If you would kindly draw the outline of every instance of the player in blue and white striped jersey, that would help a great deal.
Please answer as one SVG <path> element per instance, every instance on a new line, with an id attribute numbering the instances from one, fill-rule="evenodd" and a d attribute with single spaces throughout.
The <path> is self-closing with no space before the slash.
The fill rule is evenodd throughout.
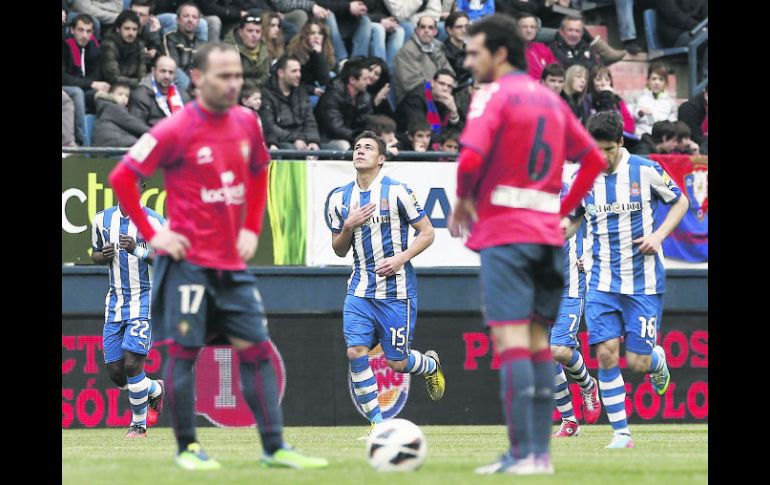
<path id="1" fill-rule="evenodd" d="M 585 219 L 588 245 L 592 246 L 586 298 L 586 318 L 590 345 L 596 345 L 600 367 L 598 375 L 601 398 L 615 434 L 608 448 L 632 448 L 633 444 L 626 420 L 624 383 L 618 363 L 620 337 L 624 337 L 628 367 L 635 372 L 651 374 L 651 383 L 659 395 L 666 393 L 670 379 L 664 350 L 656 342 L 663 306 L 663 294 L 665 290 L 665 273 L 661 243 L 673 230 L 685 214 L 689 206 L 687 199 L 658 163 L 629 153 L 623 146 L 622 120 L 616 112 L 601 112 L 591 117 L 587 125 L 588 131 L 596 140 L 609 164 L 607 170 L 597 178 L 592 189 L 584 199 L 577 215 Z M 655 212 L 661 202 L 672 206 L 663 222 L 656 223 Z M 569 237 L 580 223 L 580 218 L 562 222 Z"/>
<path id="2" fill-rule="evenodd" d="M 146 377 L 144 367 L 146 356 L 152 346 L 152 333 L 150 307 L 151 283 L 150 265 L 155 254 L 119 205 L 97 212 L 92 229 L 92 258 L 95 263 L 108 265 L 110 285 L 105 300 L 105 323 L 103 331 L 103 352 L 110 379 L 120 388 L 128 391 L 133 416 L 126 438 L 146 438 L 146 427 L 155 423 L 162 408 L 164 385 L 163 380 L 152 380 Z M 145 211 L 154 227 L 159 230 L 166 221 L 157 212 L 145 207 Z"/>
<path id="3" fill-rule="evenodd" d="M 583 256 L 583 242 L 585 235 L 585 229 L 581 225 L 575 234 L 564 244 L 564 277 L 565 285 L 557 317 L 551 329 L 550 343 L 552 356 L 556 362 L 555 367 L 554 398 L 562 419 L 561 427 L 552 436 L 557 437 L 573 437 L 579 434 L 580 428 L 574 412 L 570 390 L 564 369 L 580 387 L 583 404 L 583 413 L 586 423 L 593 424 L 599 419 L 601 412 L 601 405 L 598 394 L 598 383 L 588 373 L 583 357 L 578 349 L 579 343 L 577 336 L 584 308 L 585 282 L 585 273 L 580 261 Z M 578 164 L 565 164 L 563 175 L 561 197 L 568 193 L 569 185 L 577 169 Z"/>
<path id="4" fill-rule="evenodd" d="M 432 244 L 434 237 L 433 227 L 411 190 L 404 184 L 385 176 L 381 171 L 386 155 L 385 142 L 372 132 L 364 131 L 354 142 L 353 160 L 357 173 L 356 180 L 329 193 L 326 203 L 326 222 L 332 233 L 332 246 L 337 256 L 344 257 L 352 246 L 354 263 L 343 311 L 343 328 L 353 385 L 357 401 L 373 426 L 383 420 L 378 401 L 378 386 L 368 360 L 368 351 L 380 342 L 388 366 L 397 372 L 424 375 L 431 399 L 438 400 L 443 396 L 445 383 L 438 354 L 431 350 L 424 354 L 411 348 L 417 313 L 416 275 L 410 260 Z M 407 245 L 410 226 L 419 232 L 411 246 Z"/>

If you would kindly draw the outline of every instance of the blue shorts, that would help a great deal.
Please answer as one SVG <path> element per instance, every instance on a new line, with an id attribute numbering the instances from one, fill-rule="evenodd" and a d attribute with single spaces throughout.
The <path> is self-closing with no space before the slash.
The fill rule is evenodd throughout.
<path id="1" fill-rule="evenodd" d="M 347 347 L 362 346 L 373 348 L 379 342 L 387 359 L 394 361 L 400 361 L 408 358 L 414 331 L 417 313 L 417 299 L 386 299 L 364 298 L 351 295 L 346 295 L 343 312 L 343 332 Z"/>
<path id="2" fill-rule="evenodd" d="M 480 251 L 481 264 L 480 279 L 482 290 L 482 305 L 486 326 L 526 322 L 535 317 L 550 324 L 554 321 L 557 315 L 564 287 L 563 265 L 564 257 L 561 247 L 538 244 L 509 244 L 509 245 L 489 247 Z"/>
<path id="3" fill-rule="evenodd" d="M 655 345 L 662 315 L 663 301 L 663 294 L 649 295 L 629 295 L 593 290 L 589 290 L 586 296 L 586 322 L 589 334 L 589 344 L 592 345 L 623 336 L 627 350 L 643 355 L 650 355 Z"/>
<path id="4" fill-rule="evenodd" d="M 562 297 L 558 316 L 551 330 L 551 336 L 550 341 L 551 345 L 556 345 L 574 348 L 580 347 L 577 335 L 584 309 L 584 298 Z"/>
<path id="5" fill-rule="evenodd" d="M 144 318 L 138 318 L 115 322 L 111 322 L 105 323 L 103 330 L 103 351 L 105 363 L 115 362 L 123 359 L 123 351 L 128 351 L 142 355 L 147 355 L 152 346 L 152 329 L 151 320 Z"/>
<path id="6" fill-rule="evenodd" d="M 156 259 L 153 286 L 152 315 L 156 322 L 156 338 L 158 342 L 172 340 L 181 346 L 198 348 L 211 344 L 229 344 L 228 335 L 257 344 L 269 338 L 264 308 L 256 284 L 256 277 L 246 271 L 222 271 L 200 266 L 184 261 L 175 261 L 167 256 L 161 256 Z"/>

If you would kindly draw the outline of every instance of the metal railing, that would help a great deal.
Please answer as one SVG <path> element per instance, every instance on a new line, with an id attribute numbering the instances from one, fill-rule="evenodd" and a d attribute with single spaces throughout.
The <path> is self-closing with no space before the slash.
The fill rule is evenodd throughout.
<path id="1" fill-rule="evenodd" d="M 353 155 L 353 151 L 331 150 L 319 150 L 315 151 L 278 149 L 276 150 L 270 150 L 271 159 L 276 160 L 300 160 L 310 158 L 324 160 L 352 160 Z M 388 161 L 409 161 L 413 162 L 424 161 L 456 161 L 457 153 L 445 152 L 431 152 L 401 151 L 396 155 L 389 155 Z M 62 147 L 62 153 L 109 155 L 124 155 L 131 147 Z"/>

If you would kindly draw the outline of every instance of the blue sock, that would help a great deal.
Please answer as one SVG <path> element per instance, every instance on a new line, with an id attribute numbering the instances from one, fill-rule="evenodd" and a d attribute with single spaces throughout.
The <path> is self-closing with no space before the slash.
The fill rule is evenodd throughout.
<path id="1" fill-rule="evenodd" d="M 366 416 L 371 423 L 377 423 L 383 420 L 380 407 L 378 401 L 378 387 L 376 379 L 369 364 L 368 355 L 350 360 L 350 370 L 356 399 L 363 409 Z"/>
<path id="2" fill-rule="evenodd" d="M 131 424 L 146 427 L 147 402 L 148 398 L 148 392 L 150 385 L 150 380 L 146 378 L 145 372 L 141 372 L 139 375 L 127 378 L 130 404 L 132 411 L 132 419 Z"/>
<path id="3" fill-rule="evenodd" d="M 533 411 L 535 388 L 535 378 L 529 348 L 511 348 L 500 353 L 500 385 L 500 397 L 508 431 L 509 442 L 511 446 L 510 453 L 512 457 L 518 460 L 527 457 L 533 450 Z M 553 409 L 551 403 L 548 410 Z"/>
<path id="4" fill-rule="evenodd" d="M 604 369 L 600 368 L 598 372 L 599 387 L 601 398 L 611 425 L 615 434 L 624 434 L 631 435 L 628 427 L 625 406 L 626 393 L 624 381 L 619 366 L 608 369 Z"/>
<path id="5" fill-rule="evenodd" d="M 415 350 L 411 350 L 408 359 L 407 364 L 405 368 L 405 372 L 418 375 L 431 374 L 436 370 L 437 366 L 436 361 L 432 358 L 421 353 Z"/>
<path id="6" fill-rule="evenodd" d="M 554 397 L 556 401 L 556 405 L 562 419 L 577 422 L 577 420 L 574 415 L 574 411 L 571 394 L 569 389 L 569 385 L 562 366 L 558 361 L 555 365 L 554 388 Z"/>
<path id="7" fill-rule="evenodd" d="M 161 387 L 159 386 L 155 380 L 150 380 L 150 386 L 148 390 L 148 395 L 153 398 L 158 397 L 161 391 Z"/>
<path id="8" fill-rule="evenodd" d="M 653 373 L 660 372 L 663 368 L 663 361 L 657 352 L 653 351 L 651 354 L 651 362 L 650 367 L 646 373 Z"/>

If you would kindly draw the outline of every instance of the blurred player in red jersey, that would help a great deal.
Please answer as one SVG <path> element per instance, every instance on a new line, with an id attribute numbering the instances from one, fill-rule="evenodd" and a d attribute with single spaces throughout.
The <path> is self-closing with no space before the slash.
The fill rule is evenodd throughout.
<path id="1" fill-rule="evenodd" d="M 170 342 L 165 372 L 166 386 L 178 451 L 175 461 L 182 468 L 193 470 L 219 469 L 221 464 L 206 455 L 197 441 L 194 423 L 194 363 L 201 348 L 206 344 L 229 343 L 238 352 L 243 395 L 256 419 L 264 452 L 261 462 L 263 466 L 317 468 L 329 465 L 325 459 L 305 457 L 284 443 L 282 432 L 283 420 L 278 398 L 278 385 L 271 359 L 274 347 L 269 338 L 263 307 L 254 276 L 248 273 L 246 263 L 256 252 L 266 198 L 268 157 L 259 120 L 253 111 L 236 105 L 243 82 L 243 72 L 238 52 L 233 46 L 212 42 L 199 49 L 193 59 L 192 79 L 199 91 L 196 101 L 157 124 L 135 144 L 110 175 L 110 181 L 121 203 L 144 237 L 158 252 L 152 298 L 153 312 L 160 324 L 158 341 Z M 166 207 L 169 225 L 157 231 L 150 224 L 140 206 L 136 182 L 138 176 L 150 177 L 158 167 L 163 169 L 167 193 Z"/>
<path id="2" fill-rule="evenodd" d="M 576 206 L 606 164 L 595 143 L 566 105 L 557 95 L 528 76 L 524 42 L 518 34 L 517 22 L 509 15 L 495 14 L 474 23 L 469 29 L 465 63 L 478 83 L 491 83 L 475 93 L 462 137 L 457 179 L 457 200 L 450 218 L 449 229 L 455 238 L 470 232 L 466 245 L 481 254 L 480 275 L 485 322 L 501 360 L 500 374 L 501 398 L 511 449 L 493 463 L 475 470 L 481 474 L 500 473 L 523 474 L 554 473 L 550 455 L 551 416 L 553 404 L 553 364 L 549 342 L 549 328 L 557 315 L 564 283 L 562 270 L 564 235 L 561 217 Z M 563 162 L 567 160 L 583 160 L 580 171 L 563 202 L 559 199 Z"/>

